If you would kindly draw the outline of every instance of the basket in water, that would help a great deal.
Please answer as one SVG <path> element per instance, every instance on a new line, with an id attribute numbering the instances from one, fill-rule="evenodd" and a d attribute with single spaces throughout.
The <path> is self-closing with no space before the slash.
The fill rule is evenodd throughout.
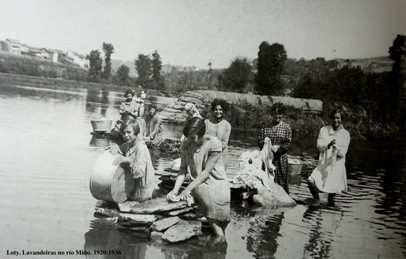
<path id="1" fill-rule="evenodd" d="M 102 119 L 98 120 L 92 120 L 91 122 L 93 129 L 94 132 L 105 132 L 110 131 L 112 124 L 112 120 Z"/>
<path id="2" fill-rule="evenodd" d="M 289 158 L 289 173 L 292 174 L 299 174 L 301 173 L 303 164 L 302 163 L 299 159 L 295 158 Z"/>

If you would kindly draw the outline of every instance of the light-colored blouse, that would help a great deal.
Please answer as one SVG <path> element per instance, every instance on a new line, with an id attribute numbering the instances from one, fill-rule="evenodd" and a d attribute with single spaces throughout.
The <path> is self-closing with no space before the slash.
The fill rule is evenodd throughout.
<path id="1" fill-rule="evenodd" d="M 205 121 L 206 127 L 206 134 L 217 137 L 221 142 L 222 146 L 222 155 L 223 161 L 225 168 L 227 168 L 228 154 L 228 144 L 231 131 L 231 124 L 227 121 L 224 119 L 219 122 L 216 122 L 213 118 L 213 120 L 206 119 Z"/>
<path id="2" fill-rule="evenodd" d="M 132 200 L 142 201 L 151 198 L 154 188 L 155 188 L 154 183 L 155 170 L 152 163 L 150 154 L 146 144 L 144 141 L 139 142 L 139 143 L 132 147 L 127 143 L 120 146 L 120 153 L 127 157 L 131 159 L 130 172 L 134 175 L 135 185 L 135 189 L 133 195 L 129 198 Z"/>
<path id="3" fill-rule="evenodd" d="M 319 134 L 317 142 L 317 147 L 320 153 L 318 165 L 314 170 L 308 179 L 314 181 L 317 188 L 321 191 L 328 193 L 340 193 L 347 190 L 347 181 L 345 163 L 345 158 L 350 142 L 350 134 L 341 124 L 338 129 L 335 131 L 332 126 L 326 126 L 321 128 Z M 328 144 L 334 139 L 336 140 L 336 149 L 328 148 Z"/>

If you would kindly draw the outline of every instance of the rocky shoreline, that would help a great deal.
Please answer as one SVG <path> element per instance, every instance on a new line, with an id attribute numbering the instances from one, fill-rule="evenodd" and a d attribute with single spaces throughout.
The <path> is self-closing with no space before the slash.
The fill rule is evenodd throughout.
<path id="1" fill-rule="evenodd" d="M 321 113 L 323 109 L 323 102 L 315 99 L 306 99 L 277 96 L 266 96 L 228 92 L 201 90 L 197 90 L 195 91 L 189 91 L 181 95 L 176 102 L 167 105 L 160 113 L 161 116 L 165 122 L 178 123 L 184 122 L 186 120 L 186 116 L 183 111 L 185 103 L 194 103 L 198 110 L 203 110 L 210 106 L 211 103 L 214 99 L 219 98 L 225 100 L 230 104 L 235 105 L 243 104 L 271 106 L 276 103 L 281 103 L 299 110 L 315 113 Z"/>

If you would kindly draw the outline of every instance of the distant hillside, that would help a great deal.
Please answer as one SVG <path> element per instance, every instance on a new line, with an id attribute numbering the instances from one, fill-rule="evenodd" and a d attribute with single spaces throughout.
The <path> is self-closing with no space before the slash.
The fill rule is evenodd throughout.
<path id="1" fill-rule="evenodd" d="M 115 74 L 118 69 L 121 65 L 124 65 L 128 67 L 130 71 L 129 72 L 130 77 L 136 77 L 138 76 L 137 72 L 135 68 L 135 62 L 133 61 L 128 61 L 116 60 L 112 60 L 112 73 Z"/>
<path id="2" fill-rule="evenodd" d="M 359 66 L 365 72 L 370 72 L 377 73 L 388 72 L 392 70 L 392 66 L 393 62 L 389 57 L 373 57 L 375 58 L 357 59 L 336 59 L 339 63 L 338 67 L 341 67 L 348 64 L 352 66 L 352 67 L 356 67 Z"/>

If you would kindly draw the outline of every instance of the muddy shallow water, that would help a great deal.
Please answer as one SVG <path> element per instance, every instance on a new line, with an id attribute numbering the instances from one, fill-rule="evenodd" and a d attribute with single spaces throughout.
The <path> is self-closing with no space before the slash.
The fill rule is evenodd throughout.
<path id="1" fill-rule="evenodd" d="M 405 203 L 406 161 L 405 140 L 379 143 L 352 142 L 347 157 L 347 167 L 349 192 L 337 197 L 336 207 L 323 206 L 317 210 L 300 204 L 293 208 L 272 211 L 254 207 L 244 201 L 232 201 L 232 220 L 226 231 L 228 242 L 208 247 L 195 239 L 183 244 L 167 245 L 142 239 L 126 232 L 120 231 L 111 222 L 94 217 L 95 200 L 89 192 L 89 178 L 95 158 L 108 143 L 105 139 L 94 138 L 91 134 L 90 120 L 104 116 L 113 119 L 118 118 L 118 106 L 121 100 L 118 92 L 77 92 L 0 86 L 0 155 L 1 159 L 0 174 L 1 237 L 0 248 L 0 258 L 224 258 L 404 258 L 406 254 L 406 214 Z M 231 141 L 228 168 L 230 177 L 237 172 L 238 157 L 243 151 L 255 149 L 255 137 L 235 133 Z M 300 201 L 310 197 L 303 176 L 292 176 L 290 188 L 292 197 Z M 162 170 L 170 165 L 172 157 L 155 150 L 152 154 L 155 168 Z M 166 137 L 179 137 L 181 127 L 176 125 L 166 125 Z M 296 155 L 302 152 L 317 156 L 315 148 L 307 150 L 296 150 L 293 143 L 292 154 Z M 57 255 L 26 255 L 29 251 L 42 251 Z M 19 256 L 12 255 L 14 250 Z M 86 255 L 89 250 L 92 254 Z"/>

